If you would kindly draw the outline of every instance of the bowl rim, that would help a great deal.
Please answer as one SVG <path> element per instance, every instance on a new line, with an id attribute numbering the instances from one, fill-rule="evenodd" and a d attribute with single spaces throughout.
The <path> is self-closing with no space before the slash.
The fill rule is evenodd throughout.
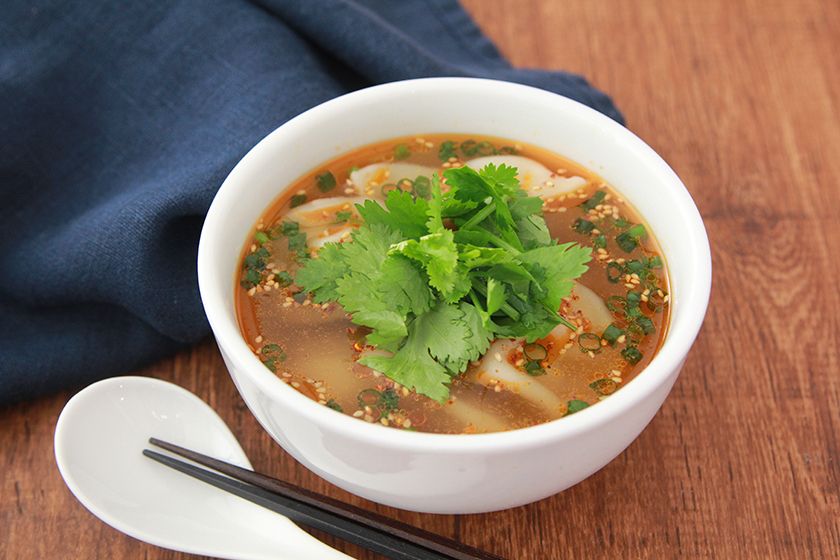
<path id="1" fill-rule="evenodd" d="M 240 160 L 221 185 L 208 211 L 200 237 L 197 263 L 200 294 L 207 317 L 220 348 L 241 366 L 252 382 L 276 401 L 291 409 L 297 416 L 320 425 L 331 432 L 350 438 L 372 442 L 394 449 L 437 454 L 506 451 L 544 445 L 552 440 L 570 438 L 587 433 L 593 426 L 604 424 L 627 412 L 653 393 L 680 369 L 703 323 L 711 291 L 711 256 L 707 234 L 697 207 L 679 177 L 655 151 L 627 128 L 596 110 L 566 97 L 531 86 L 491 79 L 446 77 L 413 79 L 372 86 L 331 99 L 296 116 L 267 135 Z M 229 277 L 221 278 L 214 271 L 212 245 L 223 233 L 219 228 L 227 206 L 235 200 L 236 182 L 252 161 L 268 154 L 277 138 L 287 134 L 303 134 L 311 126 L 332 115 L 381 101 L 453 88 L 492 93 L 501 96 L 524 96 L 533 102 L 550 103 L 560 111 L 571 112 L 610 132 L 628 149 L 644 160 L 658 178 L 672 185 L 687 224 L 687 240 L 697 271 L 691 289 L 674 295 L 674 300 L 694 310 L 681 323 L 679 333 L 675 334 L 672 323 L 665 341 L 650 364 L 629 383 L 608 399 L 610 406 L 591 406 L 570 416 L 534 426 L 507 431 L 477 434 L 442 434 L 397 430 L 366 422 L 331 410 L 300 394 L 263 365 L 248 347 L 235 321 L 231 322 L 224 308 L 223 293 L 235 283 L 232 270 Z"/>

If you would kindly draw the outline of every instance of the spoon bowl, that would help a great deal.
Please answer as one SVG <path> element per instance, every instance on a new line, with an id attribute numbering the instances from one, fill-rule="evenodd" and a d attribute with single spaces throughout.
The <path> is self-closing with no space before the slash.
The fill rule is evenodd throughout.
<path id="1" fill-rule="evenodd" d="M 58 468 L 68 487 L 78 500 L 98 518 L 123 533 L 150 544 L 191 554 L 239 560 L 325 560 L 350 558 L 319 541 L 282 516 L 196 481 L 145 458 L 142 453 L 150 437 L 157 437 L 250 470 L 251 465 L 236 439 L 219 416 L 197 396 L 171 383 L 145 377 L 117 377 L 94 383 L 71 398 L 59 416 L 55 433 L 55 452 Z"/>

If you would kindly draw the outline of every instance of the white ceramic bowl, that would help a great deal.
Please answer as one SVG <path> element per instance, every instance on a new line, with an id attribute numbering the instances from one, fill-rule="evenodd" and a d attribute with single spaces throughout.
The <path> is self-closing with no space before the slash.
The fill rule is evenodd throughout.
<path id="1" fill-rule="evenodd" d="M 703 321 L 710 295 L 711 257 L 704 225 L 689 193 L 670 167 L 647 145 L 621 125 L 582 104 L 542 90 L 504 82 L 461 78 L 430 78 L 387 84 L 351 93 L 311 109 L 278 128 L 258 144 L 235 167 L 221 187 L 207 215 L 199 246 L 198 269 L 201 297 L 219 348 L 239 392 L 260 423 L 286 451 L 314 472 L 343 489 L 379 503 L 410 510 L 437 513 L 476 513 L 515 507 L 553 495 L 592 475 L 623 451 L 653 418 L 674 384 Z M 655 358 L 643 372 L 607 400 L 564 419 L 510 432 L 475 435 L 441 435 L 400 431 L 368 423 L 335 412 L 299 394 L 264 367 L 247 346 L 237 327 L 233 300 L 237 262 L 246 237 L 263 210 L 296 178 L 343 152 L 381 140 L 433 133 L 468 133 L 513 139 L 551 150 L 593 170 L 620 191 L 644 216 L 661 244 L 671 277 L 672 306 L 668 338 Z"/>

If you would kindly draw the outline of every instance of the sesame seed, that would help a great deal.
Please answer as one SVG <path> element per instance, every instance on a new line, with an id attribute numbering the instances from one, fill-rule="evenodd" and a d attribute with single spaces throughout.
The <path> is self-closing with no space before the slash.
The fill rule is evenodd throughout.
<path id="1" fill-rule="evenodd" d="M 498 352 L 497 351 L 494 355 L 495 360 L 500 363 L 502 362 L 502 357 L 500 353 Z"/>
<path id="2" fill-rule="evenodd" d="M 364 413 L 362 410 L 358 410 L 353 413 L 353 416 L 357 418 L 361 417 Z"/>

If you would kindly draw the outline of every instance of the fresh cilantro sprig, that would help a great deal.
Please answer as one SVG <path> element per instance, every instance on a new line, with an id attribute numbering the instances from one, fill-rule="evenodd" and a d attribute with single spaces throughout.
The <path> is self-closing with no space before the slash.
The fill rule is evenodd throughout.
<path id="1" fill-rule="evenodd" d="M 449 397 L 447 383 L 486 351 L 493 339 L 504 337 L 524 337 L 530 342 L 545 336 L 560 323 L 568 324 L 558 313 L 562 298 L 569 294 L 574 280 L 586 271 L 591 249 L 570 243 L 560 245 L 551 238 L 541 212 L 541 199 L 526 196 L 519 186 L 516 167 L 488 165 L 479 171 L 466 167 L 450 168 L 443 173 L 449 191 L 443 193 L 439 178 L 434 175 L 429 200 L 396 190 L 389 192 L 384 208 L 372 200 L 356 206 L 363 223 L 350 242 L 325 244 L 316 258 L 305 262 L 294 280 L 320 303 L 338 301 L 357 324 L 369 328 L 368 342 L 392 355 L 367 355 L 359 362 L 439 402 Z"/>

